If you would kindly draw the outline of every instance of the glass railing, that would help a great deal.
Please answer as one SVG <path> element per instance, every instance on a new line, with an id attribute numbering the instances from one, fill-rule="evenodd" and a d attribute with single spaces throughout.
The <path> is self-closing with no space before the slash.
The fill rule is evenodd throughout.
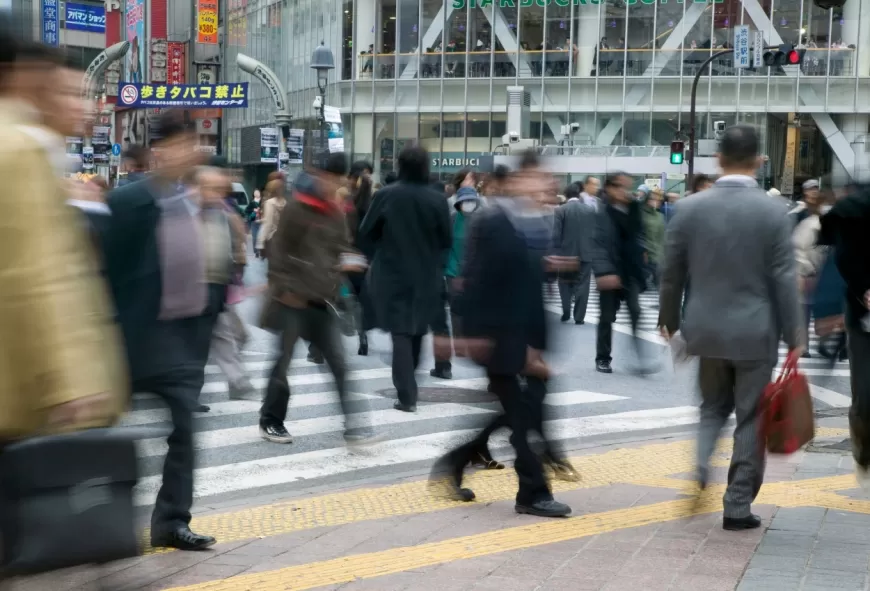
<path id="1" fill-rule="evenodd" d="M 642 49 L 597 49 L 590 72 L 578 72 L 578 50 L 543 50 L 451 52 L 368 54 L 358 56 L 358 79 L 392 80 L 398 78 L 404 79 L 518 77 L 566 77 L 570 75 L 586 77 L 590 76 L 611 77 L 694 76 L 710 54 L 721 50 L 701 49 L 664 50 Z M 853 76 L 856 52 L 853 48 L 807 48 L 800 72 L 806 76 Z M 708 73 L 715 76 L 736 76 L 740 70 L 734 67 L 732 56 L 725 55 L 713 61 Z M 785 75 L 784 69 L 758 68 L 751 67 L 742 71 L 743 76 Z"/>

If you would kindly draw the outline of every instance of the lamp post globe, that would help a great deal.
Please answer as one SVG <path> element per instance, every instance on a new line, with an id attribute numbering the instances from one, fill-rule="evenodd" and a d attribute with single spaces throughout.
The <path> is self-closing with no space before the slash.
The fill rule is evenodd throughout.
<path id="1" fill-rule="evenodd" d="M 335 69 L 334 57 L 332 51 L 322 43 L 316 48 L 312 54 L 310 67 L 316 71 L 318 86 L 321 93 L 325 92 L 326 85 L 328 81 L 329 71 Z"/>

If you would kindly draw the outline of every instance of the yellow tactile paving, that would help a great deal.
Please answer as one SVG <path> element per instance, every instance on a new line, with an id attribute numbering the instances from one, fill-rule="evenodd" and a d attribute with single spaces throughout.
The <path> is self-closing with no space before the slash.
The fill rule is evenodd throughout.
<path id="1" fill-rule="evenodd" d="M 342 525 L 350 523 L 431 512 L 455 508 L 456 502 L 430 494 L 426 481 L 414 481 L 380 488 L 368 488 L 250 508 L 228 513 L 196 517 L 191 528 L 213 535 L 221 543 L 279 535 L 319 527 Z M 677 441 L 669 443 L 614 450 L 602 454 L 583 456 L 571 459 L 583 480 L 576 483 L 554 481 L 553 486 L 555 492 L 623 483 L 640 478 L 653 478 L 692 470 L 693 441 Z M 470 475 L 467 485 L 475 491 L 478 502 L 487 503 L 514 499 L 516 492 L 516 477 L 513 470 L 479 471 Z M 165 552 L 148 547 L 146 553 Z M 730 449 L 730 444 L 724 443 L 722 449 Z"/>

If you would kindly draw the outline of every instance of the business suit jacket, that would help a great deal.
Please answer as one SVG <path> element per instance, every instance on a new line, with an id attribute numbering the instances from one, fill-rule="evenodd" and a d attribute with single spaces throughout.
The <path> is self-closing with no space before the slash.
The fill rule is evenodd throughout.
<path id="1" fill-rule="evenodd" d="M 578 199 L 572 199 L 555 210 L 554 218 L 553 247 L 554 254 L 579 258 L 581 264 L 590 263 L 595 244 L 596 220 L 596 210 Z"/>
<path id="2" fill-rule="evenodd" d="M 463 291 L 461 296 L 465 336 L 492 339 L 494 348 L 486 366 L 490 372 L 502 375 L 513 375 L 521 372 L 525 365 L 528 346 L 545 351 L 547 344 L 547 329 L 541 285 L 544 277 L 540 254 L 531 252 L 525 241 L 500 206 L 496 205 L 476 214 L 473 231 L 465 264 Z"/>
<path id="3" fill-rule="evenodd" d="M 19 111 L 5 102 L 0 108 L 0 174 L 7 197 L 0 220 L 0 442 L 44 432 L 51 408 L 95 394 L 109 393 L 112 401 L 99 418 L 74 426 L 80 428 L 110 425 L 119 417 L 128 398 L 119 336 L 113 321 L 109 297 L 100 275 L 95 251 L 79 211 L 68 206 L 51 157 L 56 150 L 63 159 L 62 139 L 28 119 L 26 109 Z"/>
<path id="4" fill-rule="evenodd" d="M 744 361 L 776 361 L 779 341 L 782 337 L 790 348 L 801 344 L 804 321 L 799 306 L 795 258 L 791 240 L 791 226 L 780 205 L 749 179 L 741 177 L 727 177 L 717 182 L 712 189 L 687 197 L 679 202 L 667 230 L 660 293 L 660 323 L 672 333 L 681 328 L 686 339 L 689 353 L 700 357 Z M 692 285 L 684 322 L 680 318 L 684 288 L 690 276 Z"/>

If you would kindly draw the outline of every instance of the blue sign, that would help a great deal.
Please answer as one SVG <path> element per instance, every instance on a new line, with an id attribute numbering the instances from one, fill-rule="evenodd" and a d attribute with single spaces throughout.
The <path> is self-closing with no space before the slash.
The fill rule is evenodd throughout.
<path id="1" fill-rule="evenodd" d="M 120 144 L 116 143 L 112 145 L 112 155 L 116 156 L 120 156 L 121 152 L 121 148 Z"/>
<path id="2" fill-rule="evenodd" d="M 65 28 L 69 30 L 73 30 L 97 33 L 105 33 L 106 23 L 106 15 L 104 6 L 87 5 L 67 2 L 65 6 Z"/>
<path id="3" fill-rule="evenodd" d="M 119 82 L 118 105 L 124 107 L 160 108 L 175 107 L 228 108 L 247 108 L 249 83 L 183 85 L 171 84 L 147 84 L 124 82 Z"/>
<path id="4" fill-rule="evenodd" d="M 59 45 L 59 35 L 60 21 L 58 9 L 58 0 L 42 0 L 42 41 L 47 45 L 55 47 Z"/>

